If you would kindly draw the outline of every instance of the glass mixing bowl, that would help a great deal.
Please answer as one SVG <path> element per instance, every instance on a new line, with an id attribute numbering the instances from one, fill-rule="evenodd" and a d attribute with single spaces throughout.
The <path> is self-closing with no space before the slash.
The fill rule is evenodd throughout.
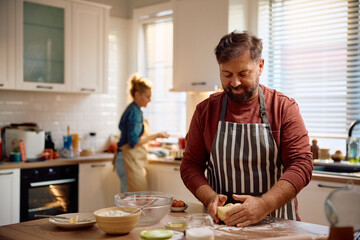
<path id="1" fill-rule="evenodd" d="M 143 191 L 139 192 L 127 192 L 115 195 L 115 204 L 120 207 L 134 207 L 139 208 L 148 203 L 156 199 L 156 201 L 142 209 L 141 215 L 139 220 L 138 225 L 152 225 L 157 223 L 169 212 L 173 199 L 173 195 L 168 193 L 157 192 L 151 191 Z"/>
<path id="2" fill-rule="evenodd" d="M 324 210 L 325 208 L 325 214 L 331 226 L 340 227 L 345 227 L 352 226 L 354 229 L 354 231 L 360 231 L 360 207 L 358 207 L 360 200 L 360 189 L 353 186 L 351 182 L 349 184 L 341 188 L 336 189 L 329 194 L 325 201 Z"/>

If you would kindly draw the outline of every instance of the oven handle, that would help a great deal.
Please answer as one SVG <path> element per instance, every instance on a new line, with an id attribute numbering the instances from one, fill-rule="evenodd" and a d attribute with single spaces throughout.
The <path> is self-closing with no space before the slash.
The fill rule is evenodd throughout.
<path id="1" fill-rule="evenodd" d="M 70 178 L 72 179 L 64 179 L 58 180 L 46 181 L 30 183 L 30 186 L 33 187 L 46 186 L 48 185 L 61 184 L 75 182 L 76 182 L 76 179 L 74 178 Z"/>

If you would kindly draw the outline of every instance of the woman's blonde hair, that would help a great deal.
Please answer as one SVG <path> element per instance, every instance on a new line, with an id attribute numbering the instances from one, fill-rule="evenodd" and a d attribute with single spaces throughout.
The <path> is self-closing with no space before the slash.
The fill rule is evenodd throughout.
<path id="1" fill-rule="evenodd" d="M 130 94 L 134 99 L 135 93 L 136 92 L 144 93 L 147 89 L 151 89 L 152 87 L 152 83 L 147 79 L 142 77 L 137 73 L 135 73 L 131 75 L 129 79 L 130 85 Z"/>

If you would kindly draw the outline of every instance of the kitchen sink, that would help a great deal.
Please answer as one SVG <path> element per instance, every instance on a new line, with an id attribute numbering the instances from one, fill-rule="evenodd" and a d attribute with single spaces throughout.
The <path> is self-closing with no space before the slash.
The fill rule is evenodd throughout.
<path id="1" fill-rule="evenodd" d="M 358 165 L 329 165 L 325 166 L 314 166 L 314 171 L 323 171 L 327 172 L 344 173 L 355 173 L 360 172 L 360 166 Z"/>

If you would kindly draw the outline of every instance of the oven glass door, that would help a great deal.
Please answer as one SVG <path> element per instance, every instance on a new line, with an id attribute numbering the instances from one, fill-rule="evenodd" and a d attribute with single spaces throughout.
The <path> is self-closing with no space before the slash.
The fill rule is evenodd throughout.
<path id="1" fill-rule="evenodd" d="M 35 214 L 44 214 L 55 215 L 65 213 L 73 212 L 77 212 L 77 178 L 70 178 L 68 179 L 64 179 L 47 181 L 37 182 L 31 182 L 28 186 L 28 202 L 27 215 L 24 220 L 31 220 L 35 219 Z"/>

